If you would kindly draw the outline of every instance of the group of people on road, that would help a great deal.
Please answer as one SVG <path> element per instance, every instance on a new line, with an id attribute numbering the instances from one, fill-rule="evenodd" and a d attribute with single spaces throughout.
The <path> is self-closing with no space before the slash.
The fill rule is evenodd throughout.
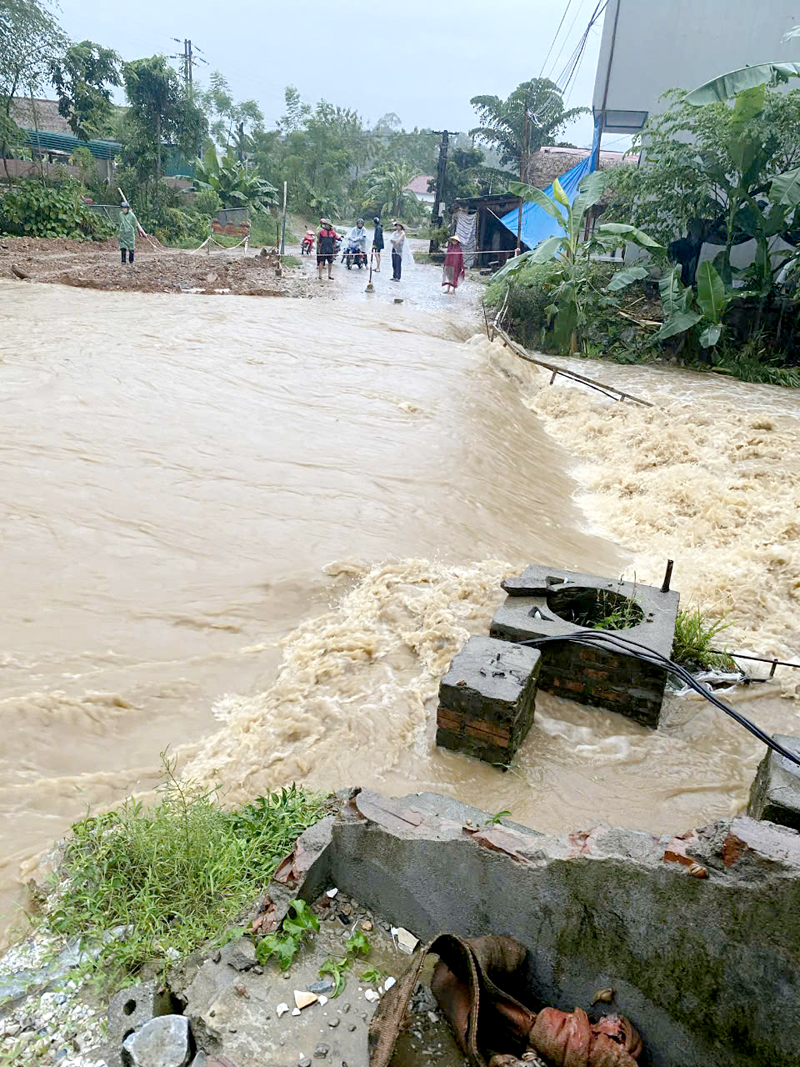
<path id="1" fill-rule="evenodd" d="M 322 218 L 320 228 L 316 236 L 318 276 L 321 282 L 323 278 L 323 270 L 327 265 L 327 278 L 333 280 L 332 268 L 342 238 L 328 219 Z M 447 294 L 452 295 L 465 276 L 463 253 L 459 237 L 454 235 L 449 238 L 442 274 L 442 286 Z M 396 221 L 390 234 L 392 269 L 392 281 L 401 282 L 403 264 L 413 267 L 414 259 L 403 223 Z M 346 255 L 367 255 L 368 235 L 363 221 L 360 217 L 347 235 Z M 380 217 L 376 216 L 373 221 L 372 253 L 374 257 L 374 272 L 379 273 L 381 269 L 381 255 L 385 247 L 384 232 Z M 313 233 L 309 230 L 304 240 L 308 242 Z"/>
<path id="2" fill-rule="evenodd" d="M 319 230 L 316 235 L 318 276 L 321 282 L 326 266 L 328 279 L 333 280 L 333 266 L 341 241 L 341 236 L 328 219 L 322 217 Z M 463 254 L 459 237 L 454 235 L 449 238 L 442 273 L 442 286 L 448 295 L 453 294 L 465 276 Z M 144 235 L 144 231 L 127 202 L 123 201 L 121 206 L 119 228 L 119 242 L 122 263 L 126 264 L 126 256 L 133 265 L 137 232 Z M 401 282 L 403 264 L 413 267 L 414 259 L 403 223 L 396 221 L 390 234 L 392 270 L 392 281 Z M 363 219 L 359 218 L 347 236 L 347 254 L 363 256 L 366 260 L 369 236 Z M 376 273 L 381 271 L 381 255 L 385 247 L 384 232 L 380 217 L 376 216 L 373 220 L 372 251 Z M 310 251 L 314 235 L 310 229 L 304 237 L 303 244 Z"/>
<path id="3" fill-rule="evenodd" d="M 321 218 L 320 228 L 316 236 L 318 274 L 321 281 L 326 266 L 328 279 L 333 280 L 332 268 L 342 238 L 327 218 Z M 390 239 L 392 254 L 393 281 L 401 281 L 403 262 L 412 267 L 414 261 L 403 223 L 398 221 L 393 224 Z M 369 238 L 363 219 L 359 218 L 346 237 L 347 244 L 346 253 L 355 255 L 360 254 L 366 256 Z M 371 249 L 374 259 L 374 271 L 378 274 L 381 270 L 381 255 L 385 248 L 384 230 L 380 217 L 376 216 L 373 220 L 374 226 Z M 308 241 L 310 230 L 304 240 Z"/>

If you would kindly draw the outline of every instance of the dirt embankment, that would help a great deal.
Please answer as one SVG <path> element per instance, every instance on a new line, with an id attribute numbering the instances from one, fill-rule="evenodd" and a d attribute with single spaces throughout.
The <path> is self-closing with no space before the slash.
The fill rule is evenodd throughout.
<path id="1" fill-rule="evenodd" d="M 43 282 L 106 290 L 129 290 L 147 292 L 188 292 L 225 295 L 282 296 L 310 296 L 313 291 L 308 277 L 297 268 L 285 267 L 279 275 L 277 256 L 251 250 L 246 253 L 241 249 L 193 253 L 170 249 L 156 248 L 146 241 L 138 242 L 134 265 L 121 265 L 117 240 L 99 243 L 81 242 L 64 239 L 18 238 L 0 237 L 0 277 L 29 282 Z"/>

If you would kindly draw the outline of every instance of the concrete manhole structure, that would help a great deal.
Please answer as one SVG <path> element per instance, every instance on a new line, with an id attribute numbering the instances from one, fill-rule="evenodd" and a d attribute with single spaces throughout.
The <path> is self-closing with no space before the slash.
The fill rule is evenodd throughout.
<path id="1" fill-rule="evenodd" d="M 680 597 L 676 591 L 535 565 L 526 568 L 521 577 L 508 579 L 502 583 L 508 596 L 493 618 L 490 636 L 510 643 L 541 637 L 566 637 L 588 627 L 613 631 L 669 659 Z M 616 648 L 579 645 L 565 640 L 544 646 L 538 688 L 581 703 L 608 708 L 653 729 L 658 724 L 667 676 L 666 671 Z"/>

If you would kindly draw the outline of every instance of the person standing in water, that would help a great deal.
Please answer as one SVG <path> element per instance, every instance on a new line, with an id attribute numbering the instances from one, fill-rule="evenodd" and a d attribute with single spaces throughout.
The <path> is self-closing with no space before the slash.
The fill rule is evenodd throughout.
<path id="1" fill-rule="evenodd" d="M 374 217 L 374 230 L 372 248 L 375 254 L 375 258 L 376 264 L 375 271 L 380 272 L 381 253 L 384 248 L 384 241 L 383 228 L 379 217 Z"/>
<path id="2" fill-rule="evenodd" d="M 457 288 L 459 283 L 465 276 L 465 271 L 460 239 L 453 234 L 448 241 L 442 275 L 442 285 L 447 295 L 453 294 Z"/>
<path id="3" fill-rule="evenodd" d="M 322 225 L 317 237 L 317 263 L 319 280 L 322 281 L 323 273 L 323 266 L 327 263 L 328 279 L 332 281 L 332 268 L 337 249 L 338 234 L 327 219 L 321 219 Z"/>
<path id="4" fill-rule="evenodd" d="M 144 231 L 138 222 L 127 201 L 122 201 L 119 225 L 119 245 L 121 252 L 121 263 L 126 264 L 126 255 L 129 255 L 129 262 L 133 266 L 134 258 L 136 237 L 137 231 L 144 236 Z"/>
<path id="5" fill-rule="evenodd" d="M 394 230 L 391 235 L 392 251 L 393 281 L 399 282 L 401 279 L 403 258 L 404 258 L 406 245 L 406 236 L 405 229 L 402 223 L 398 221 L 394 223 Z"/>

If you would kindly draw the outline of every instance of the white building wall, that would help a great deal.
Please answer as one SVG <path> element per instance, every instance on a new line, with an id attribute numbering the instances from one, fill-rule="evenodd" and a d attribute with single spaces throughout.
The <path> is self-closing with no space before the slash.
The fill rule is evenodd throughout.
<path id="1" fill-rule="evenodd" d="M 610 0 L 605 13 L 593 102 L 595 114 L 606 111 L 605 131 L 631 134 L 640 128 L 648 114 L 661 110 L 660 96 L 669 88 L 691 89 L 717 75 L 750 64 L 772 60 L 800 60 L 800 38 L 781 44 L 783 34 L 800 23 L 800 0 Z"/>

